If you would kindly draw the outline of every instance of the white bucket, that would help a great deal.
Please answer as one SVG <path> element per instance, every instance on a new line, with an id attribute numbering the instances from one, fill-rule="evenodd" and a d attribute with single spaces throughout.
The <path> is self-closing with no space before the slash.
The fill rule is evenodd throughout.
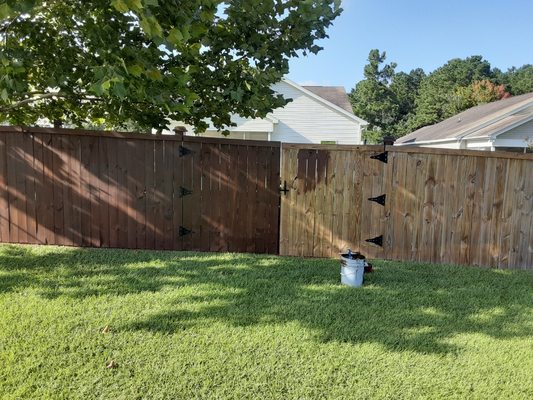
<path id="1" fill-rule="evenodd" d="M 362 286 L 363 282 L 365 263 L 365 259 L 350 259 L 345 255 L 341 255 L 341 283 L 353 287 L 358 287 Z"/>

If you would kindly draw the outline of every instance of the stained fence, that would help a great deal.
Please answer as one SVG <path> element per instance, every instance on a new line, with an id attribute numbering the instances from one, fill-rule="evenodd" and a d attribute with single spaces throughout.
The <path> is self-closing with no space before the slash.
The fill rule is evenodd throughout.
<path id="1" fill-rule="evenodd" d="M 533 156 L 519 154 L 471 151 L 373 146 L 312 146 L 283 144 L 281 180 L 288 189 L 282 196 L 280 243 L 280 254 L 329 258 L 349 248 L 375 258 L 464 264 L 506 268 L 533 268 Z"/>
<path id="2" fill-rule="evenodd" d="M 0 132 L 0 238 L 1 242 L 71 245 L 77 246 L 216 251 L 240 251 L 266 253 L 278 253 L 279 181 L 279 143 L 270 142 L 234 141 L 220 139 L 205 139 L 125 134 L 90 131 L 1 127 Z"/>
<path id="3" fill-rule="evenodd" d="M 533 156 L 507 153 L 373 146 L 302 145 L 265 142 L 171 136 L 159 136 L 59 129 L 0 127 L 0 242 L 27 243 L 119 248 L 250 252 L 312 257 L 334 257 L 349 248 L 375 258 L 475 265 L 503 268 L 533 268 Z"/>

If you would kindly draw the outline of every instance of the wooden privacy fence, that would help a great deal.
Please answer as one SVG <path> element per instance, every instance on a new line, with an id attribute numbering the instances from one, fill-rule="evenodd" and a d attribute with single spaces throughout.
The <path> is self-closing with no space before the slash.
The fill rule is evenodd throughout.
<path id="1" fill-rule="evenodd" d="M 56 129 L 0 127 L 0 238 L 2 242 L 51 244 L 101 247 L 278 253 L 279 182 L 280 143 L 202 139 L 186 137 L 139 135 Z"/>
<path id="2" fill-rule="evenodd" d="M 280 239 L 280 254 L 285 255 L 331 257 L 349 248 L 375 258 L 466 264 L 508 268 L 533 268 L 533 156 L 520 154 L 438 149 L 372 146 L 316 146 L 283 144 L 281 178 L 289 189 L 282 197 Z"/>
<path id="3" fill-rule="evenodd" d="M 373 146 L 297 145 L 266 142 L 188 137 L 140 135 L 59 129 L 0 127 L 0 242 L 34 243 L 102 247 L 250 252 L 317 257 L 333 257 L 349 248 L 375 258 L 466 264 L 508 268 L 533 268 L 533 156 L 507 153 Z M 282 191 L 280 213 L 280 154 Z"/>

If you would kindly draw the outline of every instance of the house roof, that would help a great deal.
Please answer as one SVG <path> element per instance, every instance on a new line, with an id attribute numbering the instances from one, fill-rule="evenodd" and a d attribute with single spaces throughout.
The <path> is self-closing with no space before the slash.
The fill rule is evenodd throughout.
<path id="1" fill-rule="evenodd" d="M 353 110 L 347 94 L 344 87 L 338 86 L 301 86 L 304 88 L 326 100 L 353 114 Z"/>
<path id="2" fill-rule="evenodd" d="M 321 103 L 334 110 L 340 114 L 345 116 L 352 120 L 356 121 L 363 126 L 368 125 L 368 122 L 357 116 L 353 114 L 352 108 L 348 109 L 342 107 L 310 90 L 309 91 L 309 86 L 304 87 L 295 83 L 288 79 L 284 78 L 282 81 L 310 97 Z M 343 91 L 347 101 L 349 102 L 347 95 L 343 88 L 341 87 Z M 310 86 L 313 88 L 316 88 L 320 86 Z"/>
<path id="3" fill-rule="evenodd" d="M 523 109 L 533 105 L 533 93 L 525 94 L 473 107 L 456 115 L 436 124 L 421 128 L 397 140 L 395 144 L 408 144 L 422 142 L 428 142 L 468 138 L 487 138 L 505 131 L 510 127 L 514 127 L 531 118 L 531 114 L 517 114 Z"/>

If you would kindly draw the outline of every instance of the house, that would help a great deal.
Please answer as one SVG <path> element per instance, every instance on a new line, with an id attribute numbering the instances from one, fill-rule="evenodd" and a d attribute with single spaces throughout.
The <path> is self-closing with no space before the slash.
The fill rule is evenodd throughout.
<path id="1" fill-rule="evenodd" d="M 266 118 L 250 119 L 242 118 L 236 115 L 231 118 L 238 126 L 228 128 L 230 132 L 229 138 L 241 139 L 279 141 L 290 143 L 362 144 L 361 136 L 362 128 L 367 125 L 366 121 L 354 115 L 347 95 L 343 87 L 319 86 L 301 86 L 289 80 L 285 79 L 272 86 L 273 90 L 292 100 L 286 106 L 279 108 L 268 114 Z M 220 133 L 211 125 L 201 136 L 208 137 L 222 137 Z M 187 129 L 187 134 L 194 135 L 192 127 L 177 122 L 170 127 L 184 125 Z"/>
<path id="2" fill-rule="evenodd" d="M 458 149 L 493 150 L 524 152 L 533 147 L 533 92 L 481 105 L 476 106 L 434 125 L 424 127 L 398 139 L 394 145 L 404 145 L 428 147 Z"/>

